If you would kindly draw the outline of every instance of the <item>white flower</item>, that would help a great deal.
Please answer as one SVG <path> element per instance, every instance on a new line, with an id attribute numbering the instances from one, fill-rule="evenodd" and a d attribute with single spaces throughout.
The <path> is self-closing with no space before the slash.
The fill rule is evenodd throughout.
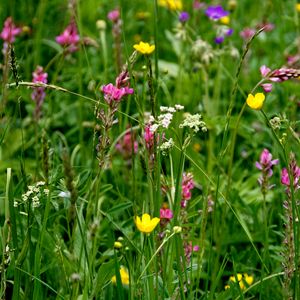
<path id="1" fill-rule="evenodd" d="M 44 192 L 48 197 L 49 193 L 49 189 L 44 189 Z"/>
<path id="2" fill-rule="evenodd" d="M 177 104 L 176 103 L 175 108 L 177 111 L 185 109 L 184 108 L 184 106 L 180 105 L 181 104 Z"/>
<path id="3" fill-rule="evenodd" d="M 174 145 L 174 142 L 172 138 L 170 138 L 170 139 L 162 144 L 161 145 L 159 148 L 162 152 L 163 155 L 166 155 L 166 152 L 171 149 Z"/>
<path id="4" fill-rule="evenodd" d="M 13 206 L 16 207 L 18 206 L 18 202 L 16 201 L 15 200 Z"/>
<path id="5" fill-rule="evenodd" d="M 200 114 L 196 114 L 194 115 L 188 114 L 185 118 L 182 124 L 179 125 L 180 128 L 187 127 L 188 127 L 194 131 L 194 132 L 198 132 L 200 129 L 204 132 L 208 131 L 207 130 L 207 128 L 205 122 L 201 121 L 201 117 L 202 118 Z"/>
<path id="6" fill-rule="evenodd" d="M 167 113 L 165 114 L 159 115 L 158 118 L 162 126 L 162 127 L 167 128 L 168 128 L 172 120 L 173 116 L 173 114 L 171 113 Z"/>
<path id="7" fill-rule="evenodd" d="M 28 186 L 28 190 L 31 191 L 36 187 L 34 186 Z"/>
<path id="8" fill-rule="evenodd" d="M 27 193 L 22 195 L 22 199 L 25 203 L 28 199 L 28 196 Z"/>
<path id="9" fill-rule="evenodd" d="M 40 206 L 40 202 L 38 197 L 36 196 L 35 195 L 32 199 L 32 204 L 33 208 L 39 207 Z"/>
<path id="10" fill-rule="evenodd" d="M 39 188 L 37 187 L 36 187 L 32 190 L 36 193 L 40 192 L 39 191 Z"/>
<path id="11" fill-rule="evenodd" d="M 45 182 L 41 181 L 40 181 L 36 183 L 36 186 L 41 186 L 45 185 Z"/>
<path id="12" fill-rule="evenodd" d="M 64 198 L 70 198 L 70 192 L 68 191 L 65 192 L 63 191 L 59 193 L 58 196 Z"/>
<path id="13" fill-rule="evenodd" d="M 152 133 L 156 132 L 157 128 L 158 130 L 159 124 L 154 124 L 150 126 L 150 132 Z"/>

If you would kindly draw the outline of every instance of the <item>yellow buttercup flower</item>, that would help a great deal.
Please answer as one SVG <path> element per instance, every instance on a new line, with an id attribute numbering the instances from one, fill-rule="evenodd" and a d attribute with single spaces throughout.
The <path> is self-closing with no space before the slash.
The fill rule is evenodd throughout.
<path id="1" fill-rule="evenodd" d="M 121 265 L 120 271 L 120 275 L 122 284 L 125 285 L 129 285 L 129 275 L 126 269 L 122 266 Z M 113 276 L 111 279 L 112 283 L 116 284 L 117 281 L 116 276 Z"/>
<path id="2" fill-rule="evenodd" d="M 169 8 L 171 10 L 182 10 L 183 4 L 182 6 L 182 1 L 180 0 L 159 0 L 158 4 L 161 6 Z"/>
<path id="3" fill-rule="evenodd" d="M 246 273 L 244 273 L 244 279 L 245 281 L 249 286 L 252 285 L 253 281 L 254 281 L 254 277 L 250 275 L 249 275 Z"/>
<path id="4" fill-rule="evenodd" d="M 160 221 L 160 219 L 156 217 L 152 219 L 151 218 L 149 214 L 146 213 L 142 215 L 142 219 L 138 216 L 136 216 L 135 221 L 138 230 L 144 233 L 151 233 Z"/>
<path id="5" fill-rule="evenodd" d="M 254 97 L 252 94 L 249 94 L 246 101 L 248 106 L 253 109 L 258 110 L 260 110 L 262 107 L 265 99 L 265 95 L 262 93 L 256 93 Z"/>
<path id="6" fill-rule="evenodd" d="M 300 12 L 300 3 L 297 3 L 296 6 L 296 11 L 299 12 Z"/>
<path id="7" fill-rule="evenodd" d="M 235 276 L 230 276 L 229 280 L 233 282 L 236 282 L 236 276 L 237 278 L 239 283 L 242 279 L 242 274 L 239 273 Z"/>
<path id="8" fill-rule="evenodd" d="M 150 45 L 149 43 L 145 43 L 141 41 L 139 44 L 136 44 L 132 47 L 134 47 L 134 49 L 143 54 L 146 54 L 147 55 L 152 53 L 155 49 L 155 45 Z"/>

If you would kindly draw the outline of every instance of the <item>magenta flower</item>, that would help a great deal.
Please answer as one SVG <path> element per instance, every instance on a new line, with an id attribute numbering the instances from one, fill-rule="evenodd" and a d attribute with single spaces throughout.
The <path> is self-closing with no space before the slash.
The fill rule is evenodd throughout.
<path id="1" fill-rule="evenodd" d="M 123 156 L 125 159 L 129 159 L 132 155 L 138 152 L 138 142 L 134 140 L 133 133 L 132 135 L 131 131 L 128 131 L 124 136 L 122 140 L 116 144 L 116 150 L 120 152 Z"/>
<path id="2" fill-rule="evenodd" d="M 21 28 L 15 26 L 15 25 L 13 22 L 12 17 L 9 17 L 5 20 L 4 25 L 4 26 L 1 33 L 0 34 L 0 38 L 4 40 L 4 42 L 12 44 L 15 40 L 15 37 L 21 33 Z"/>
<path id="3" fill-rule="evenodd" d="M 292 175 L 291 173 L 293 180 L 294 178 L 294 187 L 295 189 L 299 189 L 300 187 L 299 181 L 300 177 L 300 169 L 296 164 L 295 166 L 292 170 Z M 286 168 L 283 168 L 281 174 L 281 183 L 289 187 L 290 185 L 290 181 L 288 172 Z"/>
<path id="4" fill-rule="evenodd" d="M 144 129 L 144 138 L 146 146 L 146 147 L 148 150 L 152 148 L 154 145 L 154 140 L 155 136 L 154 132 L 152 132 L 150 128 L 151 128 L 151 126 L 149 123 Z"/>
<path id="5" fill-rule="evenodd" d="M 32 100 L 35 101 L 36 105 L 35 110 L 35 115 L 36 119 L 39 119 L 42 105 L 44 101 L 45 95 L 46 97 L 45 88 L 43 87 L 35 87 L 34 90 L 31 95 Z M 47 83 L 47 79 L 48 75 L 47 73 L 43 71 L 43 67 L 39 66 L 38 65 L 36 69 L 32 74 L 33 77 L 32 82 L 35 83 Z"/>
<path id="6" fill-rule="evenodd" d="M 113 22 L 117 22 L 118 21 L 120 17 L 120 13 L 118 9 L 117 9 L 110 11 L 107 16 L 107 18 Z"/>
<path id="7" fill-rule="evenodd" d="M 79 36 L 75 22 L 71 22 L 66 28 L 61 35 L 60 35 L 56 37 L 56 42 L 61 45 L 65 47 L 68 47 L 68 51 L 70 52 L 74 52 L 78 50 L 78 44 L 80 40 L 80 36 Z"/>
<path id="8" fill-rule="evenodd" d="M 135 91 L 131 88 L 127 87 L 123 87 L 119 88 L 116 87 L 111 83 L 108 84 L 101 87 L 101 91 L 106 95 L 104 97 L 108 104 L 111 104 L 112 101 L 120 102 L 123 97 L 129 94 L 133 94 L 134 92 Z"/>
<path id="9" fill-rule="evenodd" d="M 279 160 L 277 159 L 272 160 L 272 155 L 269 151 L 268 149 L 264 149 L 261 154 L 260 157 L 260 161 L 255 163 L 256 168 L 260 170 L 261 170 L 262 173 L 258 180 L 259 183 L 261 187 L 263 193 L 265 194 L 267 190 L 272 188 L 273 186 L 272 185 L 268 185 L 268 180 L 273 174 L 272 166 L 279 164 Z"/>
<path id="10" fill-rule="evenodd" d="M 226 16 L 229 15 L 229 12 L 224 10 L 221 5 L 216 5 L 218 6 L 210 6 L 206 9 L 205 13 L 210 19 L 215 21 L 220 19 L 221 18 Z"/>
<path id="11" fill-rule="evenodd" d="M 182 190 L 181 197 L 182 195 L 181 207 L 184 208 L 187 206 L 187 201 L 191 199 L 191 191 L 194 187 L 193 174 L 191 173 L 183 173 L 182 186 Z"/>
<path id="12" fill-rule="evenodd" d="M 160 217 L 161 219 L 165 219 L 169 220 L 173 218 L 173 214 L 172 210 L 171 210 L 167 208 L 161 208 L 160 211 Z"/>
<path id="13" fill-rule="evenodd" d="M 179 21 L 182 23 L 184 23 L 188 21 L 190 17 L 188 12 L 183 11 L 183 12 L 180 13 L 179 17 Z"/>

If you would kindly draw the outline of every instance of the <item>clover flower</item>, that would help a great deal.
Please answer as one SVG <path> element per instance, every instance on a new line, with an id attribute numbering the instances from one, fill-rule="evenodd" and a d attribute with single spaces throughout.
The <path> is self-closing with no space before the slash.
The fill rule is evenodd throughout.
<path id="1" fill-rule="evenodd" d="M 210 6 L 206 9 L 205 13 L 210 19 L 215 21 L 221 19 L 221 18 L 229 15 L 229 12 L 224 10 L 222 6 L 221 5 L 217 5 L 215 6 Z"/>
<path id="2" fill-rule="evenodd" d="M 148 43 L 142 42 L 142 41 L 138 44 L 136 44 L 132 47 L 136 50 L 141 53 L 145 55 L 149 55 L 150 54 L 155 50 L 155 45 L 151 45 Z"/>
<path id="3" fill-rule="evenodd" d="M 146 213 L 142 215 L 142 219 L 138 216 L 135 217 L 135 223 L 137 227 L 137 228 L 140 232 L 148 234 L 152 232 L 160 221 L 160 219 L 156 217 L 155 217 L 151 219 L 150 215 Z"/>
<path id="4" fill-rule="evenodd" d="M 129 285 L 129 274 L 127 270 L 122 266 L 121 267 L 119 273 L 120 273 L 121 281 L 123 285 Z M 116 276 L 114 275 L 111 279 L 112 283 L 116 284 L 117 280 Z"/>
<path id="5" fill-rule="evenodd" d="M 254 97 L 252 94 L 248 94 L 248 96 L 246 100 L 247 105 L 251 108 L 255 110 L 260 110 L 262 107 L 265 99 L 265 95 L 262 93 L 256 93 Z"/>
<path id="6" fill-rule="evenodd" d="M 120 18 L 120 13 L 119 9 L 115 9 L 115 10 L 110 11 L 107 16 L 107 18 L 113 22 L 117 22 Z"/>
<path id="7" fill-rule="evenodd" d="M 61 35 L 57 36 L 55 40 L 56 40 L 57 43 L 65 47 L 67 47 L 68 52 L 74 52 L 78 50 L 78 45 L 80 38 L 79 34 L 78 33 L 76 25 L 74 21 L 72 21 L 65 29 Z"/>
<path id="8" fill-rule="evenodd" d="M 251 28 L 247 28 L 249 27 L 245 28 L 240 32 L 240 36 L 246 41 L 253 37 L 256 31 L 255 29 Z"/>

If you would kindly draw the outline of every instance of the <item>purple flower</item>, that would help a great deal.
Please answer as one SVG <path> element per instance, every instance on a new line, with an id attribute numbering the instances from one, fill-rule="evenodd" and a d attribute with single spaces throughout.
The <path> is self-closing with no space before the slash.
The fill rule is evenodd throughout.
<path id="1" fill-rule="evenodd" d="M 14 23 L 13 22 L 12 17 L 9 17 L 5 20 L 4 25 L 4 26 L 1 33 L 0 34 L 0 38 L 4 40 L 7 43 L 13 43 L 15 40 L 15 36 L 19 35 L 21 32 L 22 31 L 21 28 L 16 27 Z"/>
<path id="2" fill-rule="evenodd" d="M 172 210 L 171 210 L 167 208 L 161 208 L 160 211 L 160 218 L 163 219 L 167 219 L 169 220 L 173 218 L 173 214 Z"/>
<path id="3" fill-rule="evenodd" d="M 77 44 L 78 45 L 80 39 L 75 22 L 71 22 L 66 28 L 61 35 L 57 36 L 56 38 L 56 42 L 61 45 L 66 46 L 64 47 L 68 46 L 68 51 L 70 52 L 74 52 L 78 50 Z"/>
<path id="4" fill-rule="evenodd" d="M 206 9 L 205 13 L 210 19 L 215 21 L 218 20 L 223 17 L 227 16 L 229 13 L 229 12 L 224 10 L 221 5 L 216 5 L 218 6 L 210 6 Z"/>
<path id="5" fill-rule="evenodd" d="M 184 11 L 180 13 L 179 17 L 179 21 L 183 23 L 184 23 L 188 21 L 190 17 L 188 12 L 187 12 Z"/>
<path id="6" fill-rule="evenodd" d="M 216 44 L 220 44 L 224 41 L 224 37 L 222 36 L 217 37 L 215 38 L 215 42 Z"/>

